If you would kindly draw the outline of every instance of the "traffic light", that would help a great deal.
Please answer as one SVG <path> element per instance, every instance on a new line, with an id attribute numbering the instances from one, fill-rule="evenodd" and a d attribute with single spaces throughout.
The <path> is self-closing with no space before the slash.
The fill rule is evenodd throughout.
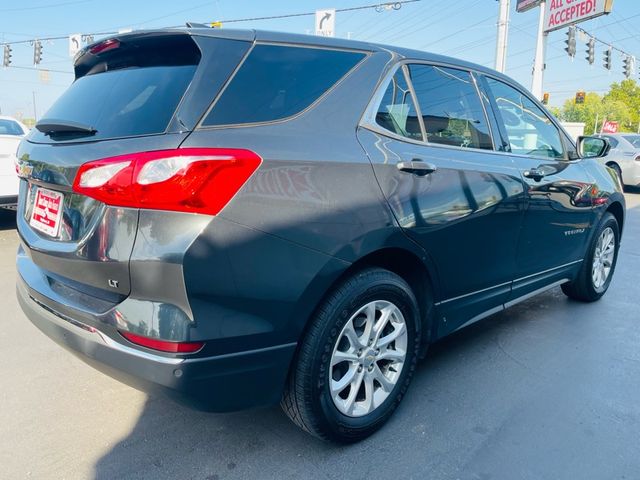
<path id="1" fill-rule="evenodd" d="M 587 52 L 586 60 L 587 58 L 589 64 L 591 65 L 594 63 L 595 59 L 595 40 L 591 37 L 587 43 L 587 47 L 586 54 Z"/>
<path id="2" fill-rule="evenodd" d="M 40 41 L 35 39 L 34 44 L 34 51 L 33 64 L 36 65 L 40 64 L 42 59 L 42 45 Z"/>
<path id="3" fill-rule="evenodd" d="M 11 55 L 12 50 L 9 44 L 4 46 L 3 59 L 3 66 L 5 67 L 9 67 L 11 63 Z"/>
<path id="4" fill-rule="evenodd" d="M 567 31 L 567 38 L 565 41 L 566 45 L 565 50 L 571 58 L 575 57 L 576 51 L 576 32 L 575 27 L 569 27 Z"/>
<path id="5" fill-rule="evenodd" d="M 608 49 L 604 51 L 604 61 L 603 65 L 607 70 L 611 70 L 612 66 L 612 47 L 609 47 Z"/>
<path id="6" fill-rule="evenodd" d="M 630 56 L 625 56 L 624 63 L 624 74 L 626 78 L 630 78 L 633 74 L 634 69 L 635 61 L 634 57 Z"/>
<path id="7" fill-rule="evenodd" d="M 577 91 L 575 97 L 575 104 L 584 104 L 585 98 L 585 92 L 583 91 Z"/>
<path id="8" fill-rule="evenodd" d="M 543 95 L 542 104 L 547 105 L 549 102 L 549 93 L 546 93 L 546 91 Z"/>

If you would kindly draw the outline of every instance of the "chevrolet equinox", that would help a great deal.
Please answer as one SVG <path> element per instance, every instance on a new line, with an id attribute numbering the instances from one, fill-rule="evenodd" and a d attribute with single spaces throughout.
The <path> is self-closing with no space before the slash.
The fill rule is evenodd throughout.
<path id="1" fill-rule="evenodd" d="M 195 28 L 133 32 L 85 46 L 74 59 L 75 80 L 19 145 L 16 168 L 20 179 L 18 214 L 17 296 L 25 314 L 41 331 L 97 369 L 145 391 L 161 393 L 193 407 L 220 412 L 279 403 L 296 424 L 315 436 L 338 442 L 354 442 L 378 430 L 398 406 L 428 345 L 455 331 L 557 285 L 571 298 L 588 302 L 598 300 L 608 289 L 614 271 L 626 209 L 616 174 L 597 162 L 609 149 L 606 139 L 582 136 L 576 144 L 536 99 L 510 78 L 482 66 L 419 51 L 346 40 L 269 32 Z"/>

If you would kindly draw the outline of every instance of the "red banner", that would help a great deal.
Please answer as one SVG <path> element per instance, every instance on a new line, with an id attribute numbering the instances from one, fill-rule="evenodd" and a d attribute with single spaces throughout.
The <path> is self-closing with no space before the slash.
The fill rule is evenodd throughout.
<path id="1" fill-rule="evenodd" d="M 618 122 L 612 121 L 605 121 L 602 126 L 601 132 L 604 133 L 617 133 L 618 131 L 619 126 Z"/>

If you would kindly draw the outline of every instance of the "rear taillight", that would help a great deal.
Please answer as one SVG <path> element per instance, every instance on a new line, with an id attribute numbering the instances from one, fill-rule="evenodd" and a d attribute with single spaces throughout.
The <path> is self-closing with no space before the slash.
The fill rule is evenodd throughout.
<path id="1" fill-rule="evenodd" d="M 139 335 L 128 332 L 120 331 L 119 332 L 122 336 L 129 341 L 135 344 L 151 349 L 169 353 L 194 353 L 200 350 L 204 346 L 204 342 L 175 342 L 160 340 Z"/>
<path id="2" fill-rule="evenodd" d="M 145 152 L 125 155 L 84 163 L 79 169 L 73 185 L 74 192 L 85 195 L 110 205 L 137 208 L 182 211 L 215 215 L 220 212 L 259 166 L 262 161 L 258 155 L 248 150 L 207 148 L 186 148 L 180 149 Z"/>
<path id="3" fill-rule="evenodd" d="M 96 44 L 90 48 L 89 52 L 95 55 L 111 50 L 116 49 L 120 47 L 120 41 L 116 39 L 108 39 L 104 41 Z"/>

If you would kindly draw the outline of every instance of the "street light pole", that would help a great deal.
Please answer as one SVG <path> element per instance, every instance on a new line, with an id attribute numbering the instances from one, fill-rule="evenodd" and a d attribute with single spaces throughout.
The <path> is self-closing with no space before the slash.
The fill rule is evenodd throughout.
<path id="1" fill-rule="evenodd" d="M 548 35 L 544 32 L 545 0 L 539 3 L 539 18 L 537 36 L 536 48 L 533 71 L 532 78 L 532 85 L 531 90 L 535 97 L 542 100 L 543 94 L 543 77 L 545 66 L 545 54 L 547 38 Z"/>
<path id="2" fill-rule="evenodd" d="M 510 0 L 499 0 L 499 16 L 497 26 L 497 40 L 496 45 L 495 68 L 498 71 L 504 73 L 506 65 L 506 60 L 508 36 L 509 13 L 510 7 Z"/>

